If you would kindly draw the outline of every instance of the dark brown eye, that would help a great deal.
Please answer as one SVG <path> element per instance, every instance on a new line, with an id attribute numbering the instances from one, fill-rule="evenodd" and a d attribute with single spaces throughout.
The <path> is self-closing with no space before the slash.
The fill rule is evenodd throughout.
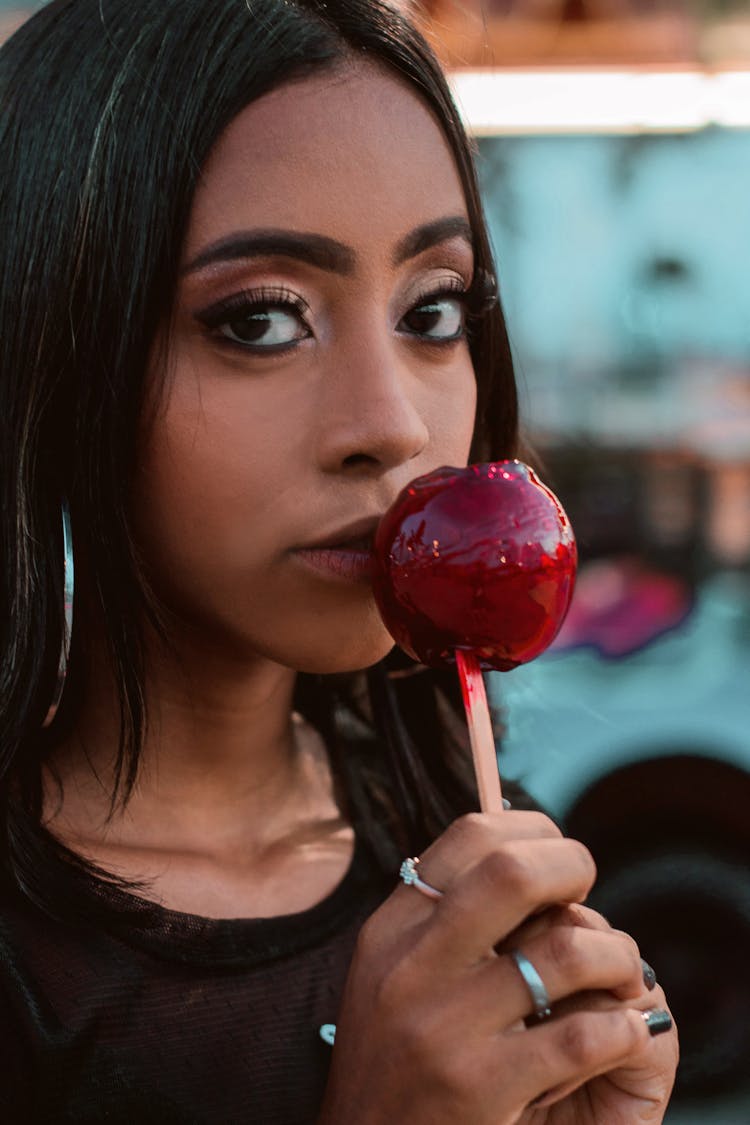
<path id="1" fill-rule="evenodd" d="M 235 342 L 263 347 L 279 347 L 307 337 L 308 332 L 295 310 L 267 305 L 257 305 L 239 315 L 234 315 L 218 327 L 220 334 Z"/>
<path id="2" fill-rule="evenodd" d="M 212 338 L 236 347 L 259 353 L 282 351 L 313 335 L 308 304 L 300 295 L 284 287 L 262 287 L 240 291 L 229 295 L 206 308 L 194 310 L 194 317 L 208 332 Z"/>
<path id="3" fill-rule="evenodd" d="M 402 323 L 410 333 L 434 340 L 450 340 L 460 338 L 464 333 L 465 315 L 464 304 L 461 295 L 450 295 L 446 294 L 433 297 L 414 307 L 404 317 Z"/>

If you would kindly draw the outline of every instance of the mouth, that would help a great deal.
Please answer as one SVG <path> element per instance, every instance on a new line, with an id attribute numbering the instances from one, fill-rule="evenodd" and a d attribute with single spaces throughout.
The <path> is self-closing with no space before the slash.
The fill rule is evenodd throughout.
<path id="1" fill-rule="evenodd" d="M 294 549 L 293 555 L 309 568 L 324 576 L 341 578 L 349 580 L 369 581 L 372 571 L 374 537 L 380 517 L 370 517 L 337 529 L 315 541 Z"/>

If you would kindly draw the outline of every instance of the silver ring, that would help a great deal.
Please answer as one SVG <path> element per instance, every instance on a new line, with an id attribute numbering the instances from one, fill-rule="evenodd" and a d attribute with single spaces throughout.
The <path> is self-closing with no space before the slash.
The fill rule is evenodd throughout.
<path id="1" fill-rule="evenodd" d="M 444 893 L 435 888 L 421 879 L 417 873 L 416 868 L 420 861 L 415 857 L 404 859 L 401 865 L 399 872 L 399 876 L 402 882 L 407 886 L 413 886 L 423 894 L 432 899 L 441 899 Z"/>
<path id="2" fill-rule="evenodd" d="M 529 991 L 534 1007 L 534 1014 L 530 1019 L 534 1022 L 539 1022 L 551 1017 L 551 1001 L 549 995 L 542 979 L 535 967 L 526 956 L 517 949 L 511 951 L 510 955 L 517 967 Z"/>

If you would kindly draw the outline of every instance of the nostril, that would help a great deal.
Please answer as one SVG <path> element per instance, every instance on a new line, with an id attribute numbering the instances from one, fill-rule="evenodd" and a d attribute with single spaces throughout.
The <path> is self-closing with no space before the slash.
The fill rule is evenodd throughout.
<path id="1" fill-rule="evenodd" d="M 376 463 L 376 458 L 363 453 L 358 453 L 356 454 L 352 454 L 344 458 L 343 463 L 344 466 L 357 466 L 361 464 L 371 465 Z"/>

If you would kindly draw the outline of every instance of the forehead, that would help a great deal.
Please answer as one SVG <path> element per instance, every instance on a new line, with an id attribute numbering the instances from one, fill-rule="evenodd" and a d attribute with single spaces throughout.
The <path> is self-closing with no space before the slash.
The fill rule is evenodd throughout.
<path id="1" fill-rule="evenodd" d="M 245 108 L 221 135 L 205 167 L 195 197 L 185 253 L 188 259 L 207 243 L 237 228 L 264 226 L 329 233 L 355 247 L 389 249 L 399 238 L 416 227 L 447 215 L 467 215 L 462 186 L 447 141 L 429 109 L 405 83 L 370 64 L 354 64 L 280 87 Z"/>

